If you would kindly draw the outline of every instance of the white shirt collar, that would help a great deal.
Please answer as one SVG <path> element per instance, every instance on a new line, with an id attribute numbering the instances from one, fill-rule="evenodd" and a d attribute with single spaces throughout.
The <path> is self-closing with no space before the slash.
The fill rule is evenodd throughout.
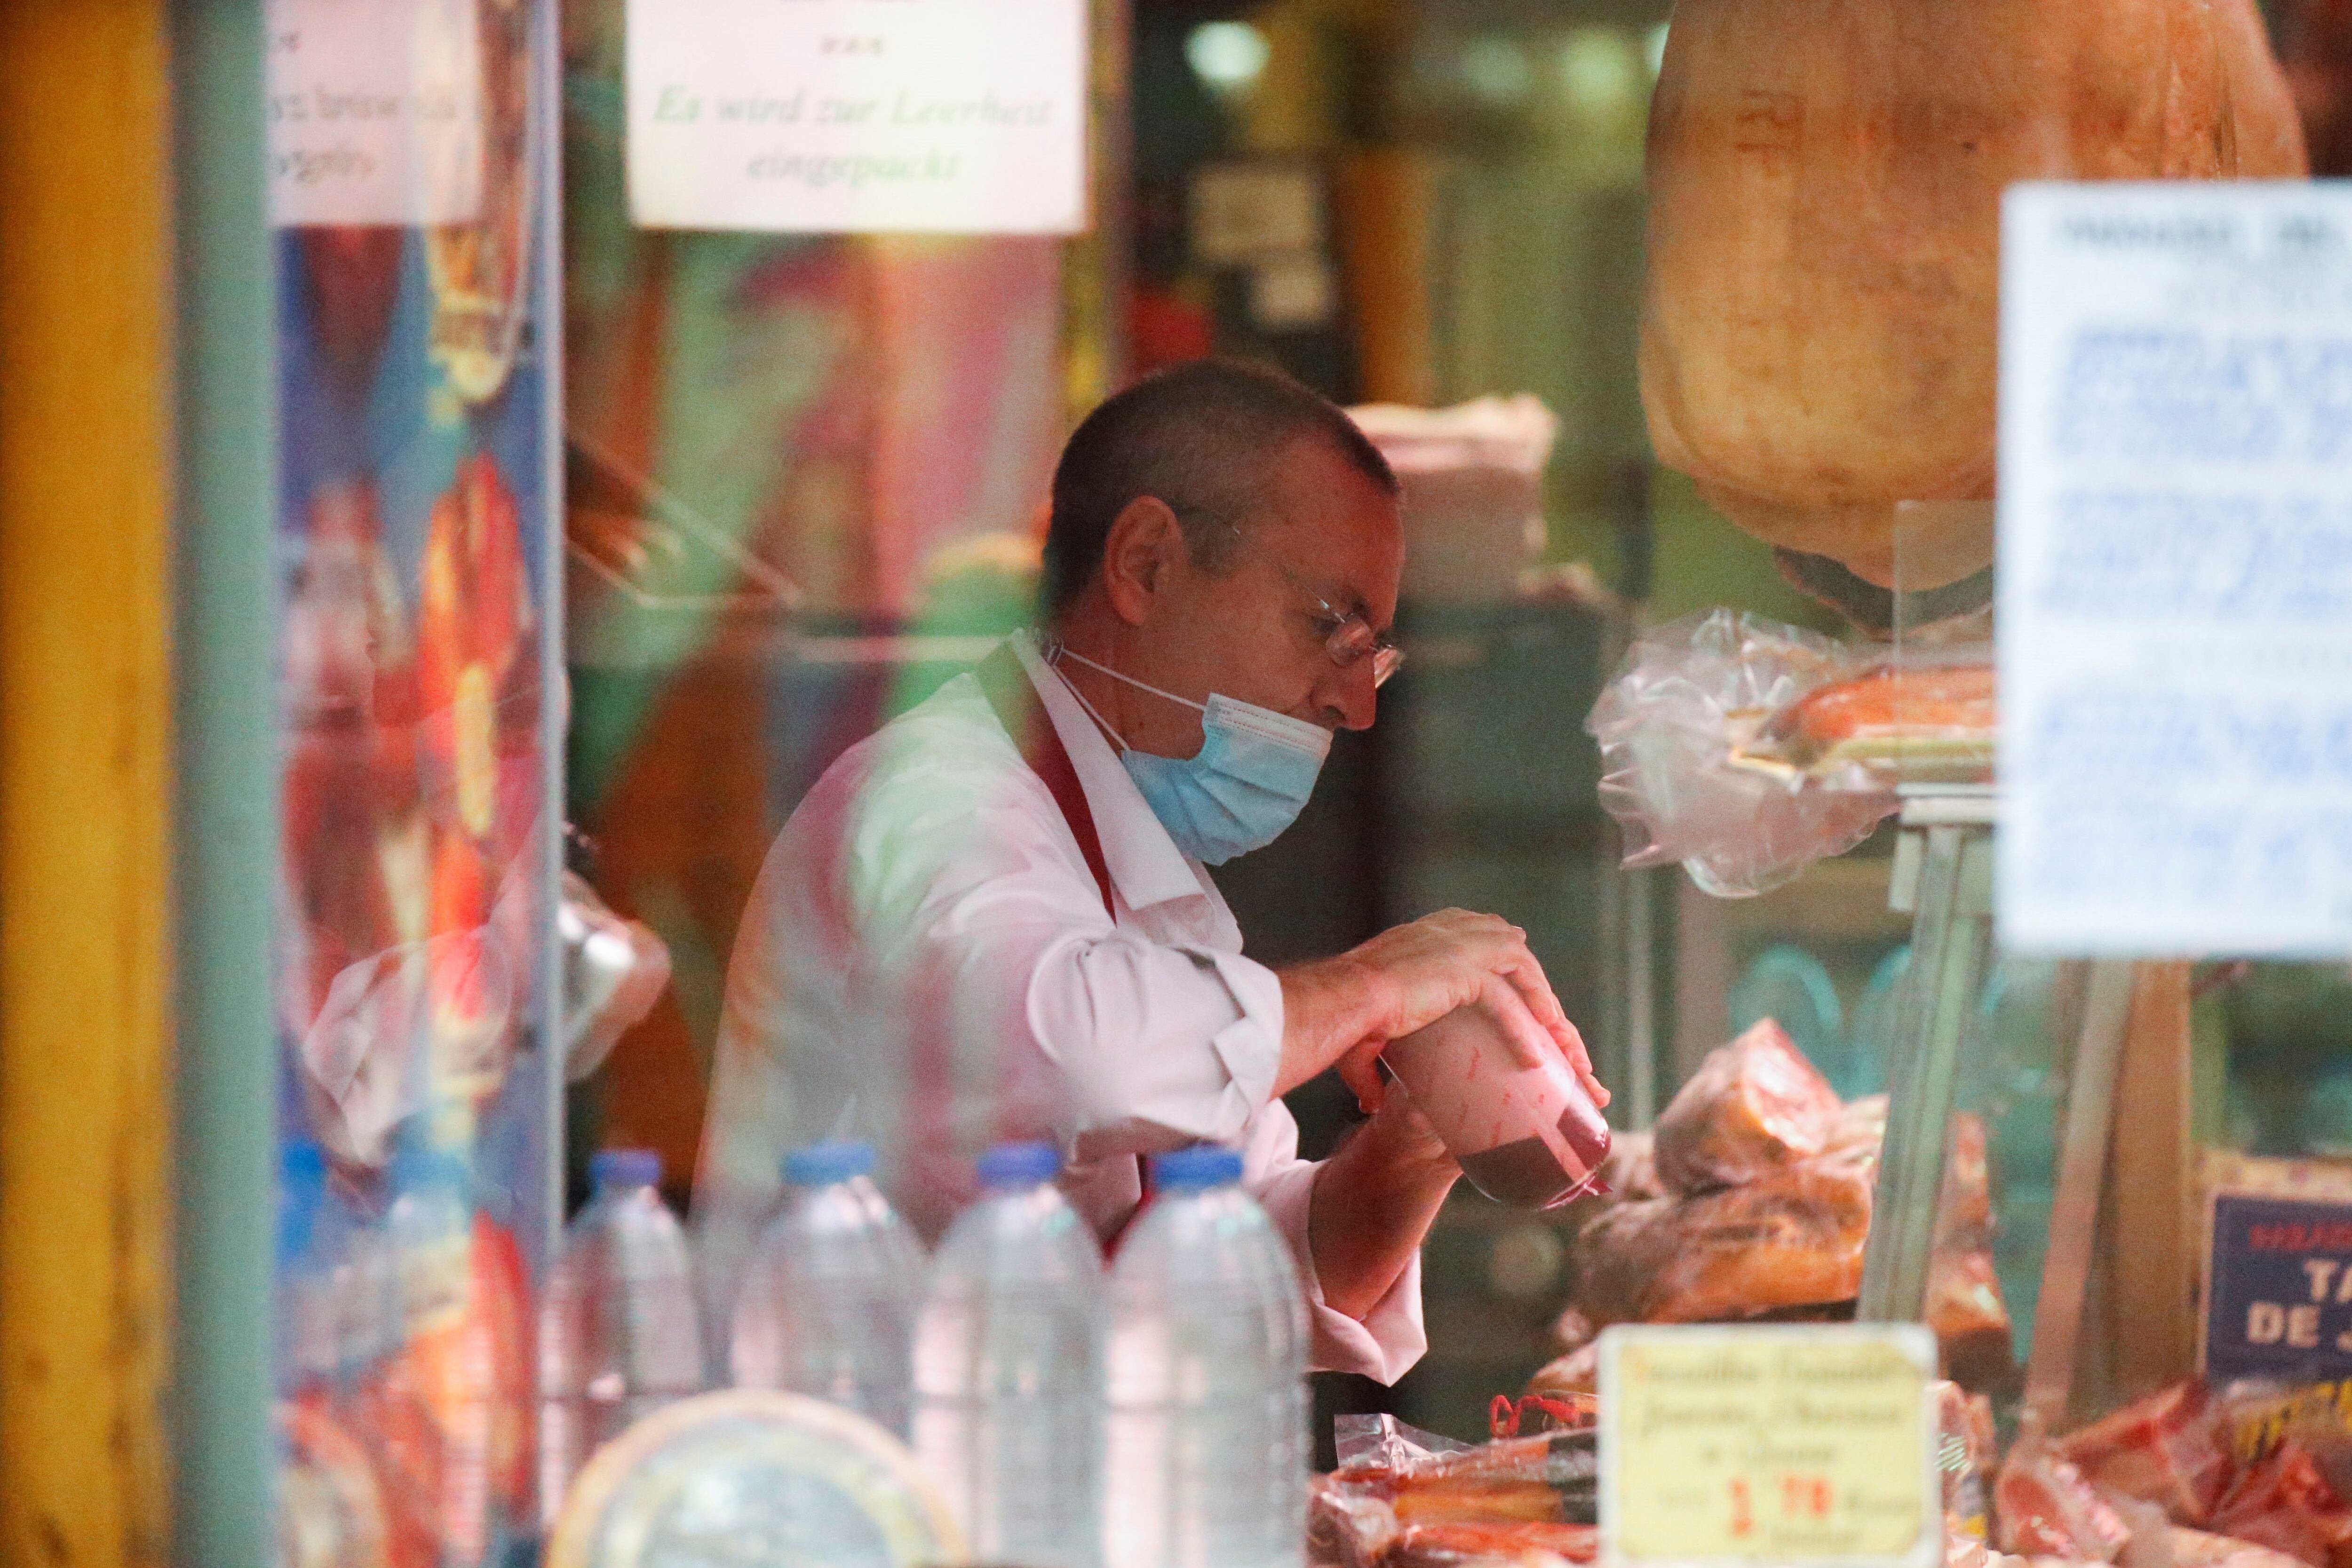
<path id="1" fill-rule="evenodd" d="M 1139 910 L 1176 898 L 1202 897 L 1213 887 L 1204 869 L 1180 849 L 1150 806 L 1102 733 L 1059 677 L 1044 661 L 1034 631 L 1014 633 L 1007 641 L 1024 668 L 1070 758 L 1094 818 L 1108 872 L 1129 909 Z"/>

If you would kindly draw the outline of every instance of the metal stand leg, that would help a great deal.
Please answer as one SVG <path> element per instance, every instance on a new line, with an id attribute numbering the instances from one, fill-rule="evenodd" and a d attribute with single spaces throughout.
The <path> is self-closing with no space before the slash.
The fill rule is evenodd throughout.
<path id="1" fill-rule="evenodd" d="M 1892 905 L 1916 911 L 1911 965 L 1901 996 L 1895 1057 L 1891 1068 L 1889 1120 L 1877 1173 L 1872 1226 L 1866 1245 L 1857 1314 L 1862 1321 L 1916 1321 L 1923 1311 L 1963 1035 L 1981 985 L 1990 939 L 1992 846 L 1989 800 L 1930 798 L 1907 802 Z"/>

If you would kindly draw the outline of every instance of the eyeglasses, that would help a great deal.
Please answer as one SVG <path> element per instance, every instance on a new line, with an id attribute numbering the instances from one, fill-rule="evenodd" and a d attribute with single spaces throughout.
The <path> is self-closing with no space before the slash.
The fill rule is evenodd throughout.
<path id="1" fill-rule="evenodd" d="M 1286 565 L 1276 562 L 1286 580 L 1314 602 L 1318 608 L 1317 624 L 1324 635 L 1325 654 L 1336 667 L 1346 670 L 1368 657 L 1371 659 L 1372 684 L 1377 689 L 1388 682 L 1403 662 L 1404 651 L 1391 636 L 1375 632 L 1360 614 L 1339 612 Z"/>
<path id="2" fill-rule="evenodd" d="M 1360 613 L 1339 611 L 1286 563 L 1274 560 L 1287 583 L 1309 598 L 1316 606 L 1315 622 L 1323 640 L 1325 654 L 1335 667 L 1346 670 L 1367 658 L 1371 659 L 1372 684 L 1376 689 L 1385 684 L 1402 666 L 1405 652 L 1390 634 L 1376 632 Z M 1246 545 L 1251 537 L 1230 521 L 1204 509 L 1171 507 L 1181 516 L 1202 516 L 1226 529 Z"/>

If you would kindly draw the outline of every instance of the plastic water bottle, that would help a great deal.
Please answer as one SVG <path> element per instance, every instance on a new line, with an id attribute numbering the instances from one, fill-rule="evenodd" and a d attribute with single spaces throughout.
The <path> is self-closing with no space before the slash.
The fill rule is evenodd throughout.
<path id="1" fill-rule="evenodd" d="M 439 1552 L 451 1562 L 478 1562 L 489 1548 L 492 1511 L 490 1475 L 498 1391 L 482 1320 L 474 1310 L 472 1257 L 473 1214 L 467 1163 L 455 1151 L 415 1144 L 397 1151 L 390 1173 L 394 1196 L 385 1222 L 395 1266 L 400 1353 L 392 1358 L 383 1382 L 382 1432 L 413 1430 L 440 1433 L 439 1461 L 401 1483 L 414 1489 L 394 1503 L 415 1526 L 430 1532 Z"/>
<path id="2" fill-rule="evenodd" d="M 282 1148 L 276 1250 L 276 1379 L 281 1398 L 332 1397 L 338 1373 L 338 1328 L 331 1265 L 325 1160 L 317 1143 L 295 1139 Z"/>
<path id="3" fill-rule="evenodd" d="M 863 1414 L 904 1440 L 909 1434 L 910 1352 L 916 1306 L 922 1280 L 920 1247 L 869 1180 L 874 1151 L 863 1142 L 829 1142 L 794 1150 L 783 1161 L 786 1203 L 755 1246 L 736 1305 L 730 1338 L 731 1370 L 737 1385 L 802 1392 Z"/>
<path id="4" fill-rule="evenodd" d="M 1095 1568 L 1100 1560 L 1098 1493 L 1103 1304 L 1099 1254 L 1090 1230 L 1052 1184 L 1061 1161 L 1053 1145 L 1023 1142 L 992 1148 L 978 1163 L 982 1196 L 952 1226 L 934 1260 L 914 1342 L 914 1446 L 963 1523 L 973 1561 L 1038 1568 Z"/>
<path id="5" fill-rule="evenodd" d="M 1240 1188 L 1241 1159 L 1234 1151 L 1204 1147 L 1160 1157 L 1152 1166 L 1159 1194 L 1126 1237 L 1110 1274 L 1106 1373 L 1108 1407 L 1105 1551 L 1109 1568 L 1298 1568 L 1304 1560 L 1308 1461 L 1308 1415 L 1304 1383 L 1309 1331 L 1298 1277 L 1286 1244 L 1259 1205 Z"/>
<path id="6" fill-rule="evenodd" d="M 540 1339 L 541 1405 L 541 1489 L 542 1507 L 551 1518 L 583 1466 L 601 1445 L 646 1413 L 701 1390 L 704 1361 L 688 1246 L 682 1228 L 657 1194 L 662 1162 L 646 1150 L 606 1150 L 592 1159 L 593 1199 L 568 1228 L 544 1292 Z"/>

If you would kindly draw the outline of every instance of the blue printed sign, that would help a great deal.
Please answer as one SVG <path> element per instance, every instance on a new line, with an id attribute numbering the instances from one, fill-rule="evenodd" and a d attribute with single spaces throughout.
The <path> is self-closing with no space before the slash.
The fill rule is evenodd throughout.
<path id="1" fill-rule="evenodd" d="M 2266 1377 L 2298 1383 L 2352 1377 L 2352 1204 L 2222 1193 L 2214 1195 L 2204 1338 L 2206 1374 L 2216 1381 L 2242 1377 Z"/>

